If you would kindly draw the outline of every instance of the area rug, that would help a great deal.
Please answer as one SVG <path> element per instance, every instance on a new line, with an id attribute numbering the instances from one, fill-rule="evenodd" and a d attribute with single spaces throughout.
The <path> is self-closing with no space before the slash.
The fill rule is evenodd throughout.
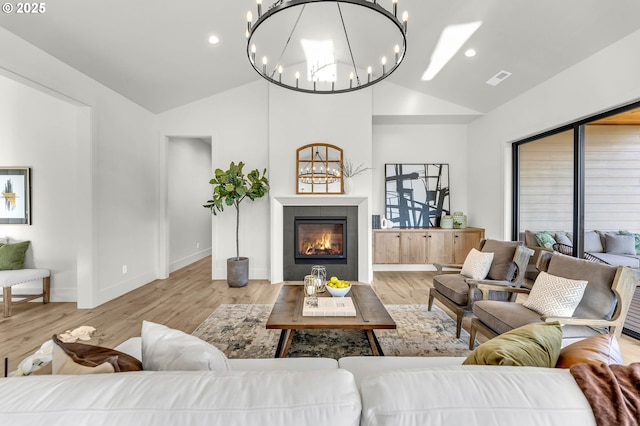
<path id="1" fill-rule="evenodd" d="M 385 355 L 390 356 L 467 356 L 470 352 L 468 348 L 469 335 L 463 329 L 460 340 L 455 337 L 455 322 L 435 305 L 430 313 L 425 305 L 384 305 L 387 310 L 397 324 L 397 330 L 376 330 L 375 332 Z M 281 330 L 266 330 L 265 325 L 273 305 L 267 304 L 223 304 L 218 307 L 192 334 L 216 346 L 230 358 L 269 358 L 274 356 Z M 326 357 L 338 359 L 345 356 L 371 356 L 372 353 L 363 330 L 303 330 L 296 332 L 288 357 Z"/>

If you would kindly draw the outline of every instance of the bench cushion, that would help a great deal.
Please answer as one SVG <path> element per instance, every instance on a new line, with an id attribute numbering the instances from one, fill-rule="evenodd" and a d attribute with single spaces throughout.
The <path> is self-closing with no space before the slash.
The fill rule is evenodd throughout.
<path id="1" fill-rule="evenodd" d="M 50 271 L 47 269 L 23 269 L 19 270 L 8 270 L 0 271 L 0 287 L 9 287 L 15 285 L 51 276 L 50 275 Z"/>

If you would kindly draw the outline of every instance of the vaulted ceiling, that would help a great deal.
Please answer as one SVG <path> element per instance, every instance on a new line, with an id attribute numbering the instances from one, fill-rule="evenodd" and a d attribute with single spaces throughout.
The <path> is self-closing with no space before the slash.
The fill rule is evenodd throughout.
<path id="1" fill-rule="evenodd" d="M 255 10 L 255 0 L 194 0 L 172 1 L 146 0 L 55 0 L 47 3 L 45 13 L 33 14 L 1 13 L 1 26 L 151 111 L 158 113 L 260 79 L 246 60 L 246 10 Z M 399 0 L 399 10 L 409 10 L 410 18 L 406 60 L 389 79 L 393 83 L 482 112 L 488 112 L 640 28 L 640 0 L 448 0 Z M 421 80 L 440 35 L 446 26 L 481 21 L 482 25 L 463 47 L 432 81 Z M 485 82 L 502 69 L 513 74 L 495 88 Z M 462 54 L 468 47 L 477 50 L 476 57 L 468 58 Z M 210 45 L 207 40 L 213 33 L 221 39 L 218 45 Z M 379 0 L 381 4 L 390 9 L 391 0 Z M 264 0 L 264 8 L 272 2 Z"/>

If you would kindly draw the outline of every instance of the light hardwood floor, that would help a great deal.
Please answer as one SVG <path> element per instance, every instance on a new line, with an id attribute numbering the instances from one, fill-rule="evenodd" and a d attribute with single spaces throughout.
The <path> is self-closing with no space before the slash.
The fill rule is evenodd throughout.
<path id="1" fill-rule="evenodd" d="M 214 281 L 210 280 L 211 258 L 206 258 L 172 274 L 168 279 L 155 281 L 94 309 L 78 310 L 75 303 L 27 303 L 14 306 L 13 317 L 0 319 L 0 359 L 9 358 L 9 371 L 14 370 L 20 361 L 37 350 L 42 343 L 53 335 L 83 325 L 91 325 L 98 330 L 92 344 L 113 347 L 131 337 L 140 335 L 141 321 L 148 320 L 190 333 L 221 304 L 268 304 L 275 303 L 281 284 L 271 285 L 266 281 L 251 281 L 245 288 L 229 288 L 225 281 Z M 373 288 L 384 304 L 426 304 L 428 292 L 434 272 L 375 272 Z M 640 342 L 623 335 L 620 343 L 626 363 L 640 362 Z M 468 330 L 469 322 L 468 317 L 462 325 Z"/>

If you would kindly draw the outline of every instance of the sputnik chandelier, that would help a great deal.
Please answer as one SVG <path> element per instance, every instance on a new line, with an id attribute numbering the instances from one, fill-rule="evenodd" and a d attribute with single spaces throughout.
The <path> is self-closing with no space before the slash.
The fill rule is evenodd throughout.
<path id="1" fill-rule="evenodd" d="M 386 2 L 381 0 L 278 0 L 263 13 L 262 0 L 257 0 L 257 19 L 250 10 L 247 14 L 247 55 L 252 66 L 262 77 L 274 84 L 292 90 L 309 93 L 344 93 L 368 87 L 386 78 L 399 66 L 405 56 L 408 15 L 406 11 L 398 18 L 398 0 L 386 0 L 390 7 L 391 12 L 380 4 Z"/>

